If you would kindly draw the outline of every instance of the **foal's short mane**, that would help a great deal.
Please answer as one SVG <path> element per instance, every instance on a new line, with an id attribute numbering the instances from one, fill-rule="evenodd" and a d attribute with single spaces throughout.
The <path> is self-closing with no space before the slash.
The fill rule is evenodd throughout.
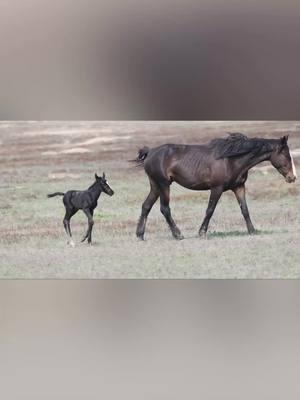
<path id="1" fill-rule="evenodd" d="M 258 153 L 272 151 L 275 142 L 279 142 L 273 139 L 254 138 L 250 138 L 245 135 L 241 133 L 236 132 L 234 133 L 229 133 L 227 138 L 223 138 L 215 139 L 210 142 L 210 146 L 214 148 L 216 152 L 216 159 L 227 158 L 245 155 L 249 153 L 258 154 Z"/>
<path id="2" fill-rule="evenodd" d="M 95 181 L 90 187 L 89 186 L 87 190 L 89 190 L 95 187 L 97 183 L 97 181 Z"/>

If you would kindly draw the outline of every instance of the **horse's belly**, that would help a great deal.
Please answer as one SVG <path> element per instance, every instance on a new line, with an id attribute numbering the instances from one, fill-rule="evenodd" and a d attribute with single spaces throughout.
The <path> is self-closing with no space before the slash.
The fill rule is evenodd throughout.
<path id="1" fill-rule="evenodd" d="M 226 185 L 228 178 L 227 164 L 222 160 L 216 160 L 212 161 L 210 157 L 200 158 L 190 156 L 179 160 L 175 160 L 167 172 L 172 181 L 176 182 L 182 186 L 192 190 L 208 190 L 214 187 Z"/>
<path id="2" fill-rule="evenodd" d="M 172 180 L 176 182 L 182 186 L 192 190 L 209 190 L 215 187 L 220 186 L 225 186 L 228 184 L 228 180 L 224 170 L 217 174 L 212 172 L 208 167 L 207 169 L 203 169 L 200 173 L 194 174 L 182 173 L 184 172 L 174 174 L 173 178 Z"/>
<path id="3" fill-rule="evenodd" d="M 179 184 L 180 185 L 188 189 L 195 190 L 209 190 L 211 187 L 211 182 L 207 180 L 201 179 L 203 180 L 195 179 L 190 178 L 192 177 L 179 176 L 175 176 L 172 180 Z"/>

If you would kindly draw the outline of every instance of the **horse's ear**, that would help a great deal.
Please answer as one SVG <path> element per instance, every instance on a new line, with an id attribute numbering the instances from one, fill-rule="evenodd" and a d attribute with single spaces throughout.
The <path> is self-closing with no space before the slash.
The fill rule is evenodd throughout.
<path id="1" fill-rule="evenodd" d="M 280 143 L 280 151 L 281 151 L 287 146 L 288 138 L 290 136 L 286 135 L 282 137 L 281 136 Z"/>
<path id="2" fill-rule="evenodd" d="M 98 178 L 97 173 L 95 173 L 95 178 L 96 180 L 100 178 L 99 177 Z"/>
<path id="3" fill-rule="evenodd" d="M 105 179 L 106 175 L 105 177 L 105 172 L 103 172 L 103 174 L 102 178 Z"/>

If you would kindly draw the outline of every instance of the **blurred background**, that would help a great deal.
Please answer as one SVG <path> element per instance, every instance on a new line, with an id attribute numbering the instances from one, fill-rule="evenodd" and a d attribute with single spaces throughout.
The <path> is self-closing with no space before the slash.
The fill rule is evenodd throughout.
<path id="1" fill-rule="evenodd" d="M 192 120 L 254 119 L 258 120 L 297 119 L 300 88 L 299 72 L 300 68 L 299 38 L 300 34 L 300 5 L 297 1 L 264 0 L 258 1 L 222 0 L 164 0 L 156 1 L 126 0 L 120 1 L 72 0 L 28 0 L 23 2 L 16 0 L 2 0 L 0 16 L 0 43 L 1 59 L 0 82 L 0 119 L 6 119 L 115 120 Z"/>
<path id="2" fill-rule="evenodd" d="M 299 336 L 300 332 L 299 313 L 300 300 L 299 281 L 136 281 L 124 280 L 120 281 L 0 281 L 1 326 L 0 335 L 0 348 L 1 358 L 0 369 L 2 397 L 8 400 L 99 399 L 117 399 L 144 400 L 219 399 L 237 400 L 268 399 L 299 399 Z"/>

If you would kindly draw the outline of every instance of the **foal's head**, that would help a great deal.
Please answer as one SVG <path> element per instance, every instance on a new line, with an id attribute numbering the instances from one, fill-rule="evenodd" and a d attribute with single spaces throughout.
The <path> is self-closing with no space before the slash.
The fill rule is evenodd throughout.
<path id="1" fill-rule="evenodd" d="M 291 156 L 290 150 L 288 144 L 288 135 L 281 138 L 279 143 L 275 150 L 272 152 L 270 160 L 272 164 L 279 172 L 279 173 L 283 175 L 288 183 L 296 182 L 297 175 L 292 155 Z"/>
<path id="2" fill-rule="evenodd" d="M 105 175 L 105 173 L 104 172 L 102 177 L 99 177 L 96 172 L 95 175 L 96 183 L 99 184 L 103 192 L 111 196 L 115 193 L 114 192 L 108 184 Z"/>

